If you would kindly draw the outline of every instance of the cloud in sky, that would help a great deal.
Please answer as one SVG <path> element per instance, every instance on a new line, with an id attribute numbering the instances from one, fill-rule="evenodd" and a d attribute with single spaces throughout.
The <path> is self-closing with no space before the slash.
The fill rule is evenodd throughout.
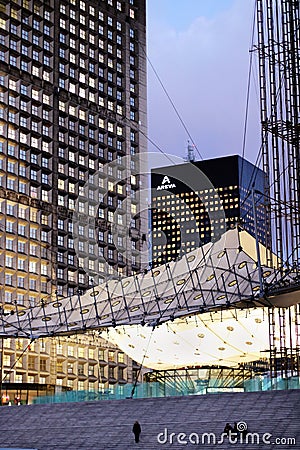
<path id="1" fill-rule="evenodd" d="M 254 8 L 254 0 L 178 0 L 148 0 L 148 56 L 187 127 L 203 158 L 207 158 L 230 154 L 242 154 L 244 121 L 245 113 L 248 75 Z M 148 135 L 163 151 L 183 157 L 186 151 L 188 136 L 157 79 L 152 69 L 148 67 Z M 259 101 L 254 85 L 258 93 L 258 82 L 252 79 L 252 90 L 247 132 L 246 158 L 254 162 L 260 146 L 259 115 Z M 257 70 L 255 63 L 252 70 L 255 75 Z M 150 143 L 149 150 L 154 150 Z"/>

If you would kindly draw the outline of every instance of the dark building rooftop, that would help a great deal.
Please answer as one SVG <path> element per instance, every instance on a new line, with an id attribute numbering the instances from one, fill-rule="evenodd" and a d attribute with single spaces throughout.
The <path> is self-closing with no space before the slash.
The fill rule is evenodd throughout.
<path id="1" fill-rule="evenodd" d="M 250 234 L 255 235 L 253 206 L 251 189 L 264 193 L 265 176 L 263 171 L 238 155 L 224 157 L 157 168 L 153 169 L 151 173 L 152 201 L 152 211 L 151 222 L 153 235 L 152 248 L 154 265 L 179 257 L 205 243 L 216 240 L 228 229 L 238 224 L 244 227 Z M 255 209 L 257 217 L 258 238 L 262 243 L 266 243 L 265 218 L 262 195 L 255 193 Z"/>

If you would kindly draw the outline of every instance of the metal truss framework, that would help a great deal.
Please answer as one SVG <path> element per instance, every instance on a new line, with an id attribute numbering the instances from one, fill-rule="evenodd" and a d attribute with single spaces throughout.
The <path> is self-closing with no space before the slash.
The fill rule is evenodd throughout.
<path id="1" fill-rule="evenodd" d="M 267 259 L 270 264 L 274 253 L 288 266 L 299 262 L 300 250 L 300 157 L 299 148 L 300 126 L 300 94 L 299 90 L 300 68 L 300 5 L 299 0 L 257 0 L 257 19 L 259 68 L 263 167 L 268 178 L 267 189 L 265 193 L 267 210 L 266 221 L 266 229 L 268 233 L 268 242 L 266 248 L 274 251 L 267 251 Z M 282 309 L 275 312 L 272 307 L 269 311 L 270 362 L 272 375 L 294 373 L 300 373 L 299 354 L 299 304 L 293 312 L 289 309 Z M 294 324 L 291 320 L 292 312 L 297 317 Z M 275 332 L 275 324 L 278 323 L 279 337 Z M 289 332 L 287 337 L 285 331 L 287 326 Z"/>
<path id="2" fill-rule="evenodd" d="M 273 376 L 281 375 L 283 377 L 298 375 L 300 374 L 300 304 L 285 308 L 268 308 L 269 324 L 270 358 L 270 371 Z"/>
<path id="3" fill-rule="evenodd" d="M 161 323 L 201 312 L 234 308 L 246 308 L 258 306 L 268 306 L 287 307 L 300 301 L 300 271 L 295 268 L 283 271 L 266 265 L 262 259 L 262 267 L 257 264 L 257 245 L 254 238 L 245 231 L 235 229 L 227 232 L 217 242 L 207 244 L 185 255 L 181 260 L 165 264 L 150 271 L 138 275 L 117 280 L 111 280 L 88 291 L 83 295 L 78 294 L 68 298 L 59 298 L 47 303 L 42 301 L 40 305 L 27 309 L 22 308 L 16 304 L 13 311 L 2 311 L 0 318 L 0 335 L 33 338 L 63 334 L 71 334 L 87 330 L 138 324 L 149 325 L 154 328 Z"/>
<path id="4" fill-rule="evenodd" d="M 263 169 L 268 177 L 266 194 L 268 243 L 267 248 L 272 250 L 281 260 L 289 264 L 299 260 L 300 252 L 300 222 L 299 218 L 300 166 L 299 144 L 300 128 L 300 99 L 299 88 L 300 66 L 300 11 L 299 0 L 257 0 L 257 19 L 259 67 L 262 137 Z M 268 252 L 268 260 L 272 260 L 272 253 Z"/>

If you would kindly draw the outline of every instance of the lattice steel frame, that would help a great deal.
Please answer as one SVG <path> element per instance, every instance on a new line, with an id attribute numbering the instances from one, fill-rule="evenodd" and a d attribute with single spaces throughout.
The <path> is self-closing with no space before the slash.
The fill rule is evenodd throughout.
<path id="1" fill-rule="evenodd" d="M 300 351 L 299 342 L 300 336 L 299 332 L 300 310 L 300 304 L 285 308 L 280 308 L 276 309 L 270 307 L 268 311 L 269 327 L 270 357 L 270 370 L 271 376 L 276 377 L 279 375 L 286 378 L 289 376 L 299 376 L 300 372 Z"/>
<path id="2" fill-rule="evenodd" d="M 299 134 L 300 130 L 299 109 L 300 103 L 299 88 L 300 66 L 300 21 L 299 0 L 257 0 L 257 18 L 259 67 L 263 168 L 268 178 L 266 197 L 268 205 L 267 210 L 266 228 L 269 238 L 269 248 L 273 248 L 274 253 L 289 265 L 296 261 L 298 263 L 300 252 L 300 227 L 299 212 L 300 200 L 299 196 L 300 186 Z M 271 252 L 267 257 L 272 258 Z"/>
<path id="3" fill-rule="evenodd" d="M 259 65 L 262 145 L 263 169 L 267 175 L 266 198 L 267 202 L 266 231 L 268 238 L 267 248 L 272 248 L 274 253 L 283 261 L 283 266 L 299 265 L 300 247 L 300 155 L 299 151 L 300 111 L 299 79 L 300 75 L 300 7 L 299 0 L 257 0 L 257 25 Z M 278 372 L 286 376 L 290 373 L 299 375 L 300 371 L 299 362 L 299 304 L 293 312 L 291 308 L 279 310 L 279 314 L 276 318 L 273 308 L 269 309 L 270 353 L 270 367 L 272 376 L 276 376 Z M 268 252 L 268 263 L 272 266 L 272 252 Z M 284 333 L 286 321 L 288 323 L 289 337 Z"/>

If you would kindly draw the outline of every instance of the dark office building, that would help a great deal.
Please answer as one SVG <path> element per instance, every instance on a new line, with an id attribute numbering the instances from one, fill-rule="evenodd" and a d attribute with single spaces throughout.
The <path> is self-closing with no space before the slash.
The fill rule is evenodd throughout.
<path id="1" fill-rule="evenodd" d="M 263 171 L 239 156 L 236 155 L 195 162 L 190 162 L 177 165 L 153 169 L 151 174 L 152 202 L 151 206 L 152 244 L 153 266 L 177 258 L 201 245 L 218 239 L 226 230 L 239 224 L 251 234 L 255 236 L 253 205 L 251 190 L 253 186 L 256 191 L 264 192 L 264 183 L 265 177 Z M 258 235 L 260 242 L 265 243 L 265 220 L 262 206 L 263 198 L 259 193 L 254 193 L 257 221 Z"/>

